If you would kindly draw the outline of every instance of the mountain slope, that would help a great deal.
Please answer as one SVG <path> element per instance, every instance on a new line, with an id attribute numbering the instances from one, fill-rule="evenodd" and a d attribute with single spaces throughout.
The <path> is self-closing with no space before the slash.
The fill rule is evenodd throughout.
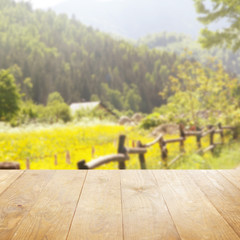
<path id="1" fill-rule="evenodd" d="M 157 49 L 161 51 L 173 52 L 179 55 L 183 53 L 187 49 L 192 52 L 192 57 L 203 64 L 207 64 L 210 58 L 215 58 L 215 61 L 221 61 L 226 70 L 232 74 L 236 74 L 240 76 L 239 60 L 240 58 L 240 51 L 233 53 L 231 50 L 222 48 L 203 49 L 199 43 L 190 37 L 186 35 L 182 34 L 170 33 L 156 33 L 142 38 L 138 40 L 138 45 L 144 44 L 148 46 L 149 48 L 153 49 Z"/>
<path id="2" fill-rule="evenodd" d="M 77 20 L 68 18 L 66 15 L 57 15 L 52 11 L 32 10 L 31 4 L 23 3 L 16 3 L 11 0 L 0 0 L 0 69 L 5 69 L 14 66 L 17 82 L 23 91 L 25 88 L 24 78 L 30 77 L 32 81 L 33 87 L 31 95 L 33 100 L 38 103 L 45 103 L 50 92 L 59 91 L 67 103 L 78 102 L 83 99 L 87 100 L 99 98 L 105 102 L 120 110 L 128 110 L 149 112 L 155 107 L 160 105 L 164 102 L 158 94 L 168 80 L 170 74 L 174 75 L 174 66 L 177 61 L 176 55 L 149 49 L 144 46 L 138 47 L 122 40 L 116 40 L 107 35 L 93 29 L 82 24 Z"/>

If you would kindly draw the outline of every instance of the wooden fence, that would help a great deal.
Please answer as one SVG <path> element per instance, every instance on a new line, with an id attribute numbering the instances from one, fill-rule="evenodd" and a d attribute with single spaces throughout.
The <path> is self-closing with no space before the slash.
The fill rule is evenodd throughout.
<path id="1" fill-rule="evenodd" d="M 102 165 L 110 162 L 117 161 L 119 169 L 126 169 L 126 161 L 131 160 L 129 155 L 134 154 L 138 154 L 141 169 L 147 169 L 145 155 L 150 147 L 158 143 L 160 149 L 162 166 L 164 169 L 168 169 L 182 157 L 185 153 L 184 144 L 187 137 L 194 136 L 196 137 L 197 149 L 196 153 L 203 154 L 209 151 L 214 152 L 215 146 L 224 144 L 224 130 L 231 130 L 233 135 L 233 139 L 237 139 L 238 135 L 237 128 L 230 126 L 223 126 L 219 123 L 218 126 L 209 126 L 205 129 L 196 128 L 196 131 L 185 131 L 183 125 L 179 125 L 179 130 L 180 134 L 179 138 L 169 139 L 165 139 L 162 133 L 153 141 L 144 145 L 141 141 L 137 141 L 137 147 L 131 148 L 124 147 L 126 136 L 124 135 L 120 135 L 119 138 L 117 154 L 113 154 L 101 157 L 97 159 L 87 162 L 84 160 L 79 161 L 77 164 L 78 169 L 93 169 Z M 168 151 L 167 146 L 173 143 L 179 143 L 180 154 L 170 161 L 169 162 L 168 155 Z M 202 143 L 201 139 L 209 134 L 209 146 L 205 148 L 202 148 Z M 221 138 L 221 142 L 214 142 L 214 135 L 219 134 Z"/>

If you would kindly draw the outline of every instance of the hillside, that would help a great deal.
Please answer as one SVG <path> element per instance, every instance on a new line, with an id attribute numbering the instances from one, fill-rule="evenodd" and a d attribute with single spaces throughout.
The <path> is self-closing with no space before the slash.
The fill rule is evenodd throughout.
<path id="1" fill-rule="evenodd" d="M 142 45 L 142 44 L 146 45 L 151 49 L 157 49 L 161 51 L 173 52 L 179 55 L 183 53 L 186 49 L 192 52 L 192 57 L 199 61 L 203 64 L 207 64 L 210 57 L 211 58 L 215 58 L 216 61 L 221 61 L 226 70 L 230 73 L 240 75 L 239 61 L 240 57 L 240 52 L 233 53 L 231 50 L 222 48 L 203 49 L 197 41 L 190 37 L 184 34 L 170 33 L 164 32 L 162 33 L 157 33 L 146 36 L 138 40 L 137 45 Z"/>
<path id="2" fill-rule="evenodd" d="M 49 93 L 56 91 L 60 92 L 64 99 L 67 103 L 78 102 L 84 99 L 88 101 L 92 99 L 100 99 L 111 106 L 120 110 L 128 110 L 149 112 L 155 107 L 160 105 L 164 102 L 158 94 L 168 80 L 168 75 L 174 75 L 174 66 L 177 60 L 176 55 L 149 49 L 145 46 L 137 47 L 123 40 L 116 40 L 107 35 L 93 29 L 82 24 L 74 18 L 69 18 L 65 15 L 58 15 L 52 11 L 33 10 L 29 3 L 16 3 L 11 0 L 0 0 L 0 69 L 12 68 L 18 84 L 21 88 L 22 92 L 26 92 L 24 78 L 30 78 L 33 86 L 31 93 L 27 94 L 37 103 L 45 103 Z"/>

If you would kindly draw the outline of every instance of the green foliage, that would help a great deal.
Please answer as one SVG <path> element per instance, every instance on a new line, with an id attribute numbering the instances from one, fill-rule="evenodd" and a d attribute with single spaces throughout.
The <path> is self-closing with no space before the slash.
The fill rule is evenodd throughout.
<path id="1" fill-rule="evenodd" d="M 64 14 L 58 15 L 51 11 L 33 10 L 28 2 L 16 3 L 10 0 L 0 0 L 0 68 L 10 68 L 21 91 L 24 100 L 31 100 L 35 103 L 48 104 L 46 109 L 41 105 L 37 106 L 37 120 L 54 122 L 59 120 L 66 121 L 70 120 L 68 108 L 63 102 L 78 102 L 82 99 L 89 100 L 101 100 L 109 106 L 120 111 L 139 112 L 151 112 L 154 107 L 158 107 L 168 102 L 169 109 L 174 111 L 165 111 L 168 119 L 172 121 L 190 118 L 192 122 L 197 120 L 196 114 L 199 110 L 210 109 L 212 122 L 219 116 L 213 113 L 219 111 L 227 112 L 229 104 L 235 107 L 236 100 L 240 106 L 238 85 L 232 81 L 232 77 L 226 74 L 223 68 L 208 62 L 208 52 L 200 52 L 198 45 L 184 35 L 168 34 L 164 33 L 148 37 L 136 46 L 124 40 L 114 39 L 108 35 L 92 29 L 83 25 L 74 18 L 70 19 Z M 224 49 L 213 49 L 210 53 L 219 59 L 223 59 L 223 65 L 227 65 L 229 70 L 240 73 L 239 64 L 240 55 L 234 55 Z M 185 46 L 189 47 L 194 55 L 179 57 L 174 53 L 165 52 L 165 50 L 180 53 Z M 212 71 L 193 61 L 197 57 L 212 69 Z M 56 94 L 48 98 L 49 93 L 56 91 L 61 93 L 61 98 Z M 231 93 L 230 81 L 235 87 L 234 94 Z M 159 49 L 149 49 L 143 44 L 147 44 L 152 48 L 158 47 Z M 57 100 L 55 108 L 51 102 Z M 26 119 L 32 119 L 26 112 Z M 221 0 L 218 7 L 224 5 Z M 160 90 L 163 94 L 163 88 L 165 94 L 159 95 Z M 180 116 L 184 110 L 184 117 Z"/>
<path id="2" fill-rule="evenodd" d="M 122 94 L 121 95 L 120 91 L 109 88 L 109 86 L 105 83 L 101 83 L 102 91 L 104 98 L 103 97 L 104 102 L 109 104 L 113 107 L 117 109 L 121 110 L 123 109 Z"/>
<path id="3" fill-rule="evenodd" d="M 99 97 L 95 94 L 93 94 L 92 96 L 91 94 L 91 99 L 89 100 L 93 102 L 96 101 L 100 101 Z"/>
<path id="4" fill-rule="evenodd" d="M 189 60 L 186 60 L 177 66 L 177 75 L 169 78 L 169 83 L 161 94 L 164 96 L 173 94 L 173 96 L 168 99 L 168 104 L 165 108 L 170 112 L 175 114 L 176 118 L 181 118 L 181 115 L 193 122 L 196 126 L 201 125 L 198 115 L 198 111 L 207 111 L 208 113 L 207 119 L 209 124 L 218 122 L 219 114 L 228 115 L 230 111 L 231 111 L 238 106 L 238 100 L 234 95 L 234 90 L 239 85 L 238 80 L 228 75 L 224 70 L 221 64 L 212 62 L 212 65 L 215 70 L 214 71 L 208 68 L 203 67 L 197 62 Z"/>
<path id="5" fill-rule="evenodd" d="M 230 143 L 222 147 L 217 148 L 214 154 L 208 153 L 207 153 L 202 156 L 201 156 L 197 154 L 189 154 L 185 156 L 170 168 L 175 169 L 231 169 L 236 167 L 240 164 L 239 153 L 239 142 L 233 142 L 231 141 Z"/>
<path id="6" fill-rule="evenodd" d="M 28 101 L 26 102 L 22 102 L 20 109 L 20 110 L 17 117 L 19 124 L 28 123 L 32 121 L 35 121 L 39 116 L 38 109 L 36 105 L 34 105 L 32 101 Z"/>
<path id="7" fill-rule="evenodd" d="M 158 48 L 162 47 L 167 48 L 171 45 L 178 44 L 182 42 L 188 42 L 192 41 L 191 38 L 183 34 L 171 33 L 163 32 L 161 33 L 157 33 L 148 35 L 140 39 L 139 40 L 138 44 L 143 44 L 147 45 L 151 48 Z"/>
<path id="8" fill-rule="evenodd" d="M 115 120 L 115 117 L 114 117 L 106 111 L 103 109 L 94 109 L 90 111 L 87 109 L 83 109 L 85 110 L 80 110 L 76 111 L 74 118 L 78 121 L 84 118 L 92 119 L 109 120 Z"/>
<path id="9" fill-rule="evenodd" d="M 33 85 L 31 79 L 32 78 L 27 78 L 25 79 L 24 80 L 22 90 L 24 92 L 24 96 L 26 100 L 32 99 L 32 91 Z"/>
<path id="10" fill-rule="evenodd" d="M 50 94 L 49 94 L 48 98 L 47 103 L 48 106 L 53 105 L 57 103 L 64 103 L 64 100 L 59 92 L 54 92 Z"/>
<path id="11" fill-rule="evenodd" d="M 71 117 L 70 108 L 67 104 L 63 103 L 54 103 L 56 104 L 51 104 L 51 105 L 47 107 L 47 113 L 48 111 L 50 118 L 51 116 L 51 122 L 59 122 L 57 121 L 61 120 L 66 123 L 67 122 L 71 121 Z"/>
<path id="12" fill-rule="evenodd" d="M 15 66 L 15 72 L 20 73 L 16 76 L 16 82 L 21 88 L 21 92 L 25 94 L 25 100 L 32 99 L 34 103 L 42 104 L 46 104 L 48 95 L 54 91 L 58 91 L 66 102 L 78 102 L 82 99 L 89 101 L 92 96 L 110 104 L 119 110 L 128 110 L 146 112 L 150 112 L 153 108 L 164 103 L 158 93 L 167 80 L 166 73 L 174 74 L 172 70 L 177 59 L 176 55 L 158 51 L 150 50 L 145 46 L 137 46 L 124 40 L 114 39 L 108 35 L 95 30 L 82 24 L 74 18 L 70 19 L 66 15 L 62 14 L 58 15 L 52 11 L 33 10 L 29 3 L 21 2 L 16 3 L 10 0 L 0 0 L 0 45 L 0 69 Z M 151 77 L 151 83 L 145 77 L 148 73 Z M 167 71 L 160 72 L 163 64 Z"/>
<path id="13" fill-rule="evenodd" d="M 141 100 L 141 96 L 140 98 L 137 87 L 135 84 L 132 84 L 130 88 L 128 90 L 128 88 L 125 84 L 124 95 L 126 95 L 122 98 L 124 98 L 124 109 L 126 110 L 130 109 L 134 112 L 138 112 L 140 107 Z"/>
<path id="14" fill-rule="evenodd" d="M 16 84 L 15 83 L 15 79 L 13 75 L 7 70 L 1 70 L 0 73 L 0 120 L 11 120 L 16 114 L 19 109 L 20 101 L 20 97 L 19 90 Z"/>
<path id="15" fill-rule="evenodd" d="M 240 131 L 240 109 L 238 108 L 239 109 L 232 108 L 232 110 L 228 111 L 228 114 L 223 115 L 221 119 L 221 122 L 224 124 L 234 126 L 238 128 Z"/>
<path id="16" fill-rule="evenodd" d="M 133 111 L 129 109 L 130 110 L 123 111 L 118 113 L 118 115 L 119 117 L 124 116 L 128 116 L 129 118 L 133 116 L 134 114 L 134 112 Z"/>
<path id="17" fill-rule="evenodd" d="M 161 116 L 160 114 L 155 112 L 155 113 L 150 114 L 142 120 L 140 124 L 140 128 L 147 129 L 149 129 L 157 126 L 161 124 L 166 123 L 166 119 Z"/>
<path id="18" fill-rule="evenodd" d="M 211 0 L 210 6 L 206 4 L 204 0 L 194 0 L 195 2 L 196 11 L 200 14 L 199 21 L 206 25 L 208 25 L 214 22 L 221 20 L 228 20 L 228 26 L 223 29 L 215 31 L 211 31 L 206 26 L 202 31 L 200 41 L 204 48 L 209 48 L 216 45 L 222 46 L 226 46 L 236 51 L 240 48 L 239 32 L 240 28 L 239 24 L 240 16 L 240 10 L 238 1 L 228 0 Z"/>
<path id="19" fill-rule="evenodd" d="M 48 98 L 46 111 L 51 120 L 51 122 L 57 122 L 60 120 L 67 122 L 71 120 L 71 117 L 70 108 L 64 101 L 60 93 L 56 92 L 52 92 L 54 93 L 49 94 Z"/>
<path id="20" fill-rule="evenodd" d="M 221 61 L 226 70 L 234 74 L 240 75 L 240 69 L 238 64 L 240 57 L 240 51 L 234 52 L 230 49 L 223 47 L 214 47 L 214 46 L 210 49 L 203 49 L 200 43 L 196 41 L 190 37 L 186 35 L 174 33 L 157 33 L 145 37 L 145 38 L 140 39 L 139 44 L 145 44 L 149 47 L 163 51 L 174 52 L 180 56 L 185 53 L 186 49 L 191 52 L 191 56 L 189 56 L 190 59 L 194 59 L 205 65 L 209 67 L 209 59 L 215 59 Z M 149 81 L 153 81 L 153 79 L 148 77 Z"/>

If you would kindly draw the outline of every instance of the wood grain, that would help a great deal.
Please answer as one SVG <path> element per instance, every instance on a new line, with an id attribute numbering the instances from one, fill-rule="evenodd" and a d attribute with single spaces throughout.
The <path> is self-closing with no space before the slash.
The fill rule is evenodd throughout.
<path id="1" fill-rule="evenodd" d="M 39 196 L 36 202 L 30 212 L 26 215 L 24 217 L 19 225 L 18 230 L 16 231 L 12 240 L 16 240 L 35 239 L 33 240 L 44 239 L 59 240 L 66 239 L 74 214 L 79 198 L 80 194 L 85 178 L 87 171 L 64 171 L 57 171 L 44 189 Z"/>
<path id="2" fill-rule="evenodd" d="M 50 239 L 57 240 L 67 239 L 76 240 L 81 239 L 86 240 L 105 239 L 144 240 L 173 239 L 196 240 L 201 239 L 240 240 L 240 175 L 238 170 L 194 171 L 151 170 L 109 171 L 92 170 L 60 171 L 23 171 L 5 170 L 0 172 L 0 240 Z"/>
<path id="3" fill-rule="evenodd" d="M 220 173 L 225 177 L 233 184 L 240 189 L 240 171 L 234 170 L 219 170 Z"/>
<path id="4" fill-rule="evenodd" d="M 239 239 L 238 235 L 234 231 L 215 208 L 209 201 L 204 194 L 195 183 L 187 174 L 186 171 L 154 171 L 159 187 L 162 193 L 180 236 L 183 240 L 214 239 L 218 240 L 221 239 L 228 240 Z"/>
<path id="5" fill-rule="evenodd" d="M 190 173 L 191 177 L 204 193 L 217 210 L 235 231 L 240 238 L 240 227 L 239 229 L 240 223 L 240 190 L 234 185 L 226 179 L 219 173 L 211 170 L 212 171 L 196 171 Z"/>
<path id="6" fill-rule="evenodd" d="M 38 197 L 41 192 L 51 178 L 55 172 L 53 171 L 26 171 L 23 175 L 19 177 L 17 181 L 16 181 L 5 191 L 1 194 L 0 199 L 0 239 L 7 240 L 12 238 L 14 234 L 17 230 L 19 224 L 23 217 L 27 215 L 31 209 Z"/>
<path id="7" fill-rule="evenodd" d="M 180 239 L 171 217 L 169 213 L 163 198 L 158 188 L 156 180 L 153 175 L 151 171 L 122 171 L 121 174 L 122 196 L 123 219 L 124 231 L 124 240 L 140 240 L 149 239 L 153 240 L 162 239 Z"/>
<path id="8" fill-rule="evenodd" d="M 112 171 L 92 170 L 87 172 L 88 173 L 82 192 L 75 215 L 73 220 L 68 239 L 77 240 L 79 239 L 90 240 L 100 239 L 109 240 L 115 239 L 113 240 L 123 239 L 122 226 L 121 196 L 120 183 L 120 171 Z"/>
<path id="9" fill-rule="evenodd" d="M 17 178 L 23 174 L 23 171 L 15 170 L 0 170 L 0 194 L 6 190 Z"/>

